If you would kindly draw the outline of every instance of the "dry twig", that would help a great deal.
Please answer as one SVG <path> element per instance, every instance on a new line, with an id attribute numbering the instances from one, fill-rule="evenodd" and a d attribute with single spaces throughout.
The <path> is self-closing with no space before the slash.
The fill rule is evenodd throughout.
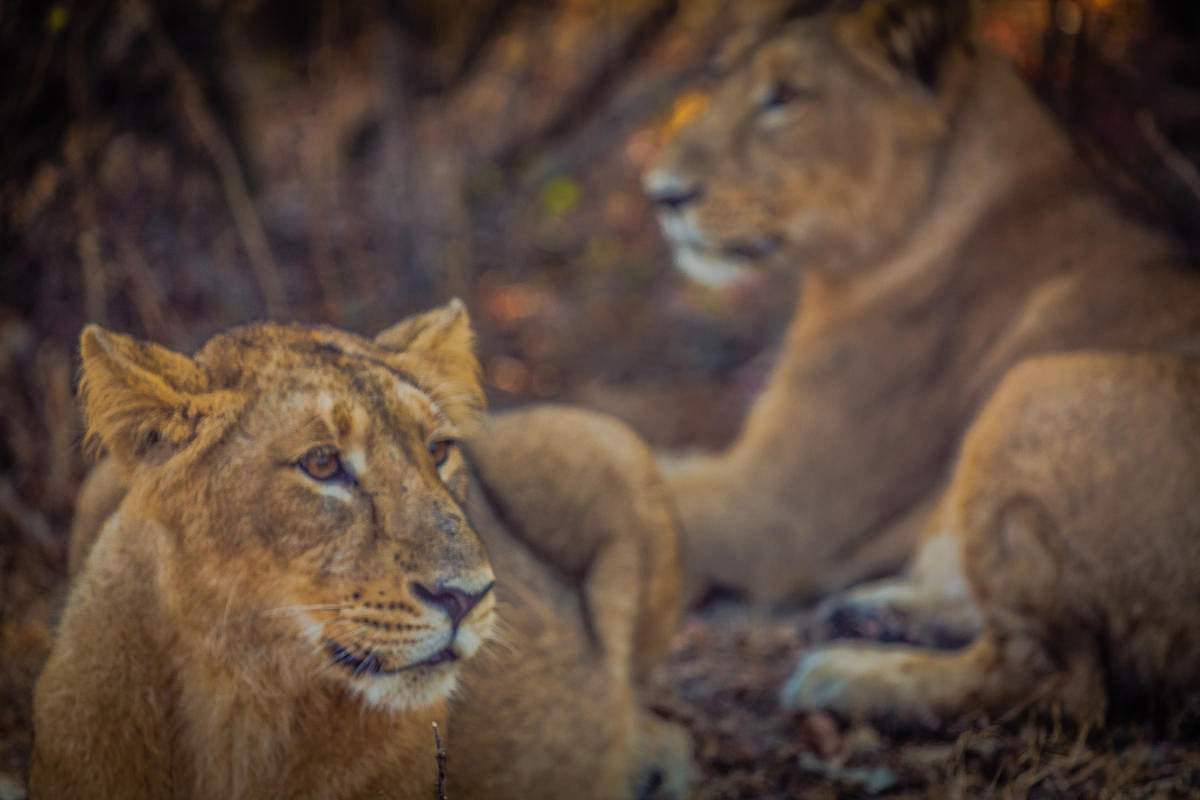
<path id="1" fill-rule="evenodd" d="M 445 767 L 447 758 L 447 754 L 441 743 L 437 721 L 433 721 L 432 725 L 436 749 L 436 758 L 438 773 L 436 785 L 436 800 L 448 800 L 445 789 L 446 773 Z"/>

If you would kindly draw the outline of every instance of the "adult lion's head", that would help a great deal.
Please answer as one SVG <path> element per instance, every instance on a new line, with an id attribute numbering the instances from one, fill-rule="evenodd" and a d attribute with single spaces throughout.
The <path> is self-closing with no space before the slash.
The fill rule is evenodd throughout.
<path id="1" fill-rule="evenodd" d="M 700 281 L 714 286 L 732 282 L 755 268 L 816 269 L 844 275 L 869 262 L 901 239 L 929 190 L 960 89 L 961 60 L 965 54 L 966 0 L 868 0 L 832 13 L 794 21 L 749 53 L 718 85 L 705 112 L 673 139 L 645 177 L 645 188 L 658 207 L 661 223 L 681 270 Z"/>
<path id="2" fill-rule="evenodd" d="M 114 458 L 129 492 L 94 546 L 150 552 L 156 591 L 180 653 L 210 653 L 234 682 L 268 682 L 278 689 L 326 681 L 349 688 L 374 705 L 401 708 L 425 705 L 444 697 L 454 686 L 458 660 L 472 656 L 491 633 L 493 621 L 493 575 L 484 548 L 460 506 L 467 477 L 458 442 L 472 430 L 483 403 L 466 312 L 457 301 L 443 308 L 405 320 L 371 340 L 331 329 L 273 324 L 249 325 L 215 336 L 193 358 L 91 326 L 82 335 L 82 391 L 90 436 Z"/>

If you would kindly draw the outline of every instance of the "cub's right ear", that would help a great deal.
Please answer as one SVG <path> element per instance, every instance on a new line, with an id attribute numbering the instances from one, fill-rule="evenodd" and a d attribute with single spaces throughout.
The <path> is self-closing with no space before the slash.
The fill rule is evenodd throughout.
<path id="1" fill-rule="evenodd" d="M 88 325 L 81 334 L 82 375 L 80 385 L 81 401 L 87 425 L 88 446 L 107 449 L 122 471 L 127 475 L 155 444 L 163 441 L 180 448 L 193 439 L 201 422 L 229 400 L 229 392 L 210 392 L 208 375 L 191 359 L 151 343 Z"/>
<path id="2" fill-rule="evenodd" d="M 466 308 L 456 297 L 440 308 L 410 316 L 377 335 L 375 343 L 391 353 L 389 360 L 404 372 L 413 376 L 421 386 L 466 433 L 477 425 L 479 416 L 486 406 L 486 399 L 479 381 L 479 365 L 474 352 L 475 338 Z"/>

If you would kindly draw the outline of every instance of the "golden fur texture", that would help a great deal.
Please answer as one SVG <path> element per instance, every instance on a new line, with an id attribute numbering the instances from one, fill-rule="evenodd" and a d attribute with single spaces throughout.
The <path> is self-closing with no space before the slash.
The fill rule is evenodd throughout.
<path id="1" fill-rule="evenodd" d="M 809 651 L 784 689 L 783 704 L 802 711 L 822 709 L 910 725 L 938 727 L 965 714 L 997 716 L 1032 703 L 1053 706 L 1087 722 L 1102 722 L 1110 710 L 1175 712 L 1200 695 L 1200 636 L 1196 630 L 1197 578 L 1200 573 L 1200 360 L 1159 355 L 1082 352 L 1027 360 L 1008 374 L 967 434 L 949 487 L 930 522 L 927 542 L 951 542 L 957 557 L 943 560 L 942 573 L 961 570 L 963 579 L 947 581 L 944 573 L 908 587 L 905 610 L 922 626 L 935 629 L 954 606 L 975 606 L 983 631 L 970 646 L 952 653 L 903 645 L 841 644 Z"/>
<path id="2" fill-rule="evenodd" d="M 495 647 L 464 666 L 463 688 L 451 702 L 450 797 L 616 798 L 656 791 L 654 797 L 682 797 L 692 781 L 691 741 L 682 728 L 646 712 L 637 698 L 651 669 L 662 660 L 682 608 L 682 558 L 674 514 L 651 452 L 630 429 L 609 417 L 575 409 L 549 407 L 494 416 L 469 446 L 478 482 L 472 489 L 468 510 L 489 549 L 498 578 L 497 607 L 506 646 Z"/>
<path id="3" fill-rule="evenodd" d="M 681 732 L 642 713 L 634 686 L 663 645 L 643 647 L 642 632 L 664 641 L 677 616 L 680 582 L 676 533 L 648 452 L 632 434 L 609 420 L 548 410 L 511 416 L 474 442 L 482 473 L 519 473 L 539 488 L 541 503 L 512 500 L 527 543 L 490 519 L 468 517 L 467 492 L 480 487 L 461 443 L 476 433 L 483 404 L 467 315 L 459 302 L 404 320 L 372 341 L 331 329 L 265 324 L 234 329 L 209 341 L 193 359 L 90 326 L 84 333 L 82 395 L 91 437 L 109 453 L 84 486 L 70 558 L 77 573 L 53 650 L 36 688 L 31 792 L 37 797 L 429 797 L 437 777 L 431 723 L 438 720 L 450 755 L 450 782 L 457 796 L 539 797 L 586 783 L 600 797 L 632 796 L 658 770 L 672 789 L 688 779 L 689 744 Z M 536 558 L 538 535 L 560 542 L 568 533 L 587 545 L 590 560 L 623 571 L 619 588 L 605 568 L 559 578 L 553 561 Z M 589 493 L 576 488 L 553 453 L 569 443 L 573 467 L 623 474 Z M 518 753 L 525 767 L 492 776 L 491 750 Z M 580 729 L 608 738 L 609 748 L 572 748 Z M 566 587 L 578 594 L 579 603 L 561 609 L 549 595 Z M 495 701 L 506 692 L 522 700 L 519 706 Z M 553 742 L 572 757 L 547 754 Z M 469 513 L 486 516 L 474 500 Z"/>
<path id="4" fill-rule="evenodd" d="M 894 572 L 912 553 L 921 525 L 947 481 L 961 435 L 1008 370 L 1029 356 L 1091 347 L 1200 353 L 1200 275 L 1179 263 L 1169 240 L 1123 214 L 1076 157 L 1067 136 L 999 57 L 971 45 L 963 18 L 917 0 L 865 0 L 856 10 L 797 20 L 756 48 L 719 84 L 705 113 L 671 142 L 645 179 L 680 268 L 710 283 L 729 282 L 760 270 L 787 271 L 801 276 L 800 300 L 772 375 L 734 443 L 725 452 L 681 461 L 667 475 L 687 542 L 691 592 L 722 583 L 766 602 L 809 601 L 869 577 Z"/>

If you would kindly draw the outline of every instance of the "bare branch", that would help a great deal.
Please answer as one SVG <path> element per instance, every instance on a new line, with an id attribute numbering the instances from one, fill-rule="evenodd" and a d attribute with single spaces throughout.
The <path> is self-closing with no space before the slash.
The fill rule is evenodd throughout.
<path id="1" fill-rule="evenodd" d="M 433 721 L 432 725 L 436 749 L 436 757 L 438 772 L 438 776 L 436 784 L 436 800 L 448 800 L 445 789 L 446 773 L 446 766 L 447 754 L 441 743 L 437 721 Z"/>

